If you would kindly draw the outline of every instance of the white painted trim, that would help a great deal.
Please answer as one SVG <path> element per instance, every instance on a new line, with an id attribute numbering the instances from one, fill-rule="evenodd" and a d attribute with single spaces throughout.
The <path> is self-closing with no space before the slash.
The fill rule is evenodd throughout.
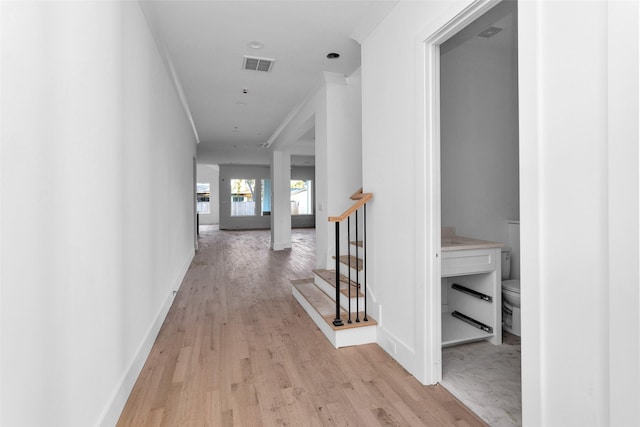
<path id="1" fill-rule="evenodd" d="M 268 148 L 273 151 L 278 150 L 286 152 L 290 141 L 278 141 L 278 139 L 287 129 L 293 120 L 300 114 L 305 111 L 305 107 L 311 106 L 319 92 L 324 89 L 330 84 L 336 84 L 345 86 L 349 84 L 348 77 L 352 77 L 343 74 L 325 71 L 313 88 L 306 96 L 303 101 L 294 107 L 269 138 L 266 142 Z M 305 131 L 316 125 L 315 121 L 311 121 L 308 128 L 300 129 Z M 312 113 L 308 115 L 310 119 L 315 116 L 315 108 L 312 108 Z"/>
<path id="2" fill-rule="evenodd" d="M 277 144 L 272 147 L 272 145 L 287 127 L 290 123 L 306 105 L 310 103 L 314 99 L 317 94 L 325 85 L 325 79 L 323 75 L 313 88 L 301 102 L 291 110 L 291 111 L 276 129 L 266 142 L 268 148 L 277 149 Z"/>
<path id="3" fill-rule="evenodd" d="M 288 249 L 292 248 L 291 243 L 281 242 L 273 242 L 272 245 L 272 249 L 276 251 L 281 250 Z"/>
<path id="4" fill-rule="evenodd" d="M 608 398 L 609 426 L 639 425 L 637 404 L 640 400 L 640 304 L 640 276 L 637 263 L 640 259 L 639 212 L 639 155 L 638 142 L 640 133 L 638 116 L 640 112 L 638 92 L 640 88 L 640 28 L 640 8 L 637 2 L 608 2 L 607 18 L 608 22 L 608 148 L 608 261 L 608 298 L 609 310 L 608 341 L 609 347 Z"/>
<path id="5" fill-rule="evenodd" d="M 542 356 L 546 351 L 542 337 L 542 332 L 545 328 L 545 316 L 543 312 L 543 286 L 539 286 L 542 268 L 541 243 L 543 212 L 545 205 L 541 193 L 544 176 L 540 174 L 542 167 L 540 163 L 542 146 L 539 133 L 541 112 L 540 111 L 541 65 L 539 44 L 542 33 L 540 26 L 540 1 L 518 2 L 518 43 L 519 117 L 520 195 L 521 267 L 521 334 L 527 338 L 522 342 L 521 364 L 522 394 L 522 415 L 523 425 L 544 425 L 542 416 L 546 412 L 542 401 L 543 385 L 541 381 L 543 377 Z"/>
<path id="6" fill-rule="evenodd" d="M 137 2 L 140 8 L 144 17 L 159 54 L 165 64 L 170 77 L 178 95 L 182 108 L 194 134 L 197 145 L 200 141 L 192 114 L 189 107 L 181 84 L 171 59 L 159 32 L 154 27 L 151 20 L 147 18 L 142 2 Z"/>
<path id="7" fill-rule="evenodd" d="M 323 86 L 329 85 L 331 84 L 342 85 L 344 86 L 348 84 L 347 76 L 343 74 L 333 72 L 323 71 Z"/>
<path id="8" fill-rule="evenodd" d="M 367 344 L 372 343 L 376 343 L 377 339 L 377 326 L 372 325 L 370 326 L 366 326 L 355 328 L 349 328 L 335 332 L 335 347 L 338 348 L 350 346 Z"/>
<path id="9" fill-rule="evenodd" d="M 195 137 L 197 144 L 199 144 L 200 140 L 197 131 L 193 118 L 180 81 L 168 53 L 165 53 L 166 60 L 169 70 L 170 75 L 174 84 L 176 90 L 186 117 L 191 127 Z"/>
<path id="10" fill-rule="evenodd" d="M 116 425 L 123 409 L 139 375 L 149 355 L 163 323 L 188 270 L 195 254 L 193 249 L 189 254 L 170 289 L 169 294 L 157 314 L 134 356 L 115 389 L 96 425 L 107 427 Z"/>
<path id="11" fill-rule="evenodd" d="M 349 328 L 341 330 L 334 330 L 317 311 L 297 289 L 296 287 L 292 285 L 292 294 L 298 302 L 320 330 L 327 338 L 335 348 L 373 343 L 377 343 L 377 325 L 365 326 L 354 328 Z"/>
<path id="12" fill-rule="evenodd" d="M 440 229 L 441 225 L 440 212 L 440 130 L 439 107 L 439 46 L 475 19 L 499 3 L 495 0 L 476 0 L 452 19 L 436 30 L 423 35 L 420 41 L 421 50 L 417 52 L 420 68 L 416 74 L 423 82 L 417 82 L 417 87 L 424 85 L 424 91 L 417 91 L 416 100 L 417 123 L 414 167 L 417 194 L 425 194 L 422 209 L 417 209 L 415 228 L 417 236 L 414 251 L 416 269 L 415 274 L 418 285 L 415 312 L 423 314 L 416 316 L 417 344 L 424 355 L 424 361 L 413 374 L 424 384 L 434 384 L 440 381 L 442 376 L 441 355 L 441 328 Z M 419 291 L 424 282 L 424 292 Z"/>
<path id="13" fill-rule="evenodd" d="M 2 264 L 3 256 L 2 243 L 4 240 L 1 235 L 2 225 L 2 194 L 5 194 L 2 190 L 2 175 L 0 172 L 0 304 L 2 301 L 3 286 L 2 277 Z M 2 371 L 3 361 L 2 330 L 3 332 L 2 316 L 0 316 L 0 378 L 3 378 Z M 2 420 L 3 392 L 4 387 L 0 383 L 0 425 L 2 425 Z M 0 133 L 0 170 L 2 170 L 2 136 Z M 0 1 L 0 23 L 3 22 L 3 4 L 5 3 Z M 2 124 L 2 102 L 0 102 L 0 131 L 3 129 Z M 0 31 L 0 58 L 2 57 L 2 31 Z M 0 82 L 2 82 L 2 63 L 0 59 Z M 2 85 L 0 84 L 0 100 L 2 100 Z M 0 314 L 1 312 L 1 304 L 0 306 Z"/>
<path id="14" fill-rule="evenodd" d="M 199 218 L 197 208 L 197 161 L 195 154 L 193 157 L 193 217 L 193 228 L 194 248 L 196 252 L 199 248 L 198 236 L 199 234 Z"/>
<path id="15" fill-rule="evenodd" d="M 379 320 L 377 335 L 377 344 L 384 350 L 403 367 L 413 367 L 417 362 L 417 353 L 415 349 L 409 346 L 383 326 Z"/>

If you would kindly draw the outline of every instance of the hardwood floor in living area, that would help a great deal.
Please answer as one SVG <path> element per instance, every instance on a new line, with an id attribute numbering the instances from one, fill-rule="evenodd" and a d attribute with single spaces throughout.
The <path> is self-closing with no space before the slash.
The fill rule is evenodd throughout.
<path id="1" fill-rule="evenodd" d="M 313 426 L 328 425 L 373 426 L 377 425 L 484 426 L 483 422 L 440 386 L 423 386 L 375 344 L 338 349 L 334 349 L 291 295 L 291 280 L 308 278 L 315 267 L 315 230 L 305 229 L 292 231 L 293 246 L 292 250 L 274 251 L 269 250 L 270 231 L 219 231 L 203 225 L 199 241 L 200 247 L 118 422 L 118 426 Z"/>

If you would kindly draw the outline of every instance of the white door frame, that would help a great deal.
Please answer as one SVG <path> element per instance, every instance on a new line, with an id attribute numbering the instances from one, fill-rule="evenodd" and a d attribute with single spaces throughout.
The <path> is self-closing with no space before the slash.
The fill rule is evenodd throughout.
<path id="1" fill-rule="evenodd" d="M 197 251 L 199 248 L 198 238 L 199 230 L 198 211 L 197 180 L 197 160 L 195 156 L 193 156 L 193 161 L 192 165 L 193 169 L 193 221 L 194 225 L 193 229 L 194 249 Z"/>
<path id="2" fill-rule="evenodd" d="M 427 167 L 427 176 L 420 176 L 416 182 L 426 182 L 425 188 L 427 197 L 426 204 L 427 213 L 424 217 L 418 214 L 418 221 L 427 222 L 426 226 L 417 224 L 416 230 L 421 230 L 423 234 L 417 238 L 425 243 L 418 242 L 416 266 L 421 270 L 416 272 L 416 277 L 426 276 L 425 308 L 427 318 L 419 321 L 426 320 L 427 328 L 423 326 L 415 330 L 424 331 L 425 355 L 425 382 L 431 384 L 442 381 L 441 320 L 441 273 L 440 266 L 441 236 L 440 125 L 440 46 L 466 26 L 500 2 L 500 0 L 477 0 L 437 30 L 424 38 L 425 68 L 425 133 L 425 151 L 415 158 Z M 419 175 L 421 167 L 415 169 Z M 426 257 L 421 247 L 426 249 Z M 422 270 L 425 266 L 427 271 Z"/>

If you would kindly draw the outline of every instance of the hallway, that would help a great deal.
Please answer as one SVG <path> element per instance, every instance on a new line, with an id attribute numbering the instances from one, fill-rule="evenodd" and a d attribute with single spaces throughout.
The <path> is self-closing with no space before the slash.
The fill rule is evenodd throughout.
<path id="1" fill-rule="evenodd" d="M 218 231 L 207 225 L 199 238 L 200 247 L 119 420 L 119 426 L 142 426 L 367 425 L 435 425 L 478 426 L 485 424 L 440 386 L 424 387 L 376 345 L 334 349 L 291 296 L 291 280 L 309 278 L 315 265 L 315 229 L 292 229 L 293 249 L 281 251 L 269 250 L 269 230 L 236 232 Z"/>

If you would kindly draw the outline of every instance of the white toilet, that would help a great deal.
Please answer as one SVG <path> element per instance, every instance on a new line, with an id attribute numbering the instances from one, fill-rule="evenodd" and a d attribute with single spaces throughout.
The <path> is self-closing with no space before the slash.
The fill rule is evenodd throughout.
<path id="1" fill-rule="evenodd" d="M 521 336 L 520 295 L 520 279 L 509 279 L 511 272 L 511 249 L 505 246 L 502 250 L 502 258 L 501 262 L 502 270 L 502 322 L 504 330 L 518 336 Z"/>

